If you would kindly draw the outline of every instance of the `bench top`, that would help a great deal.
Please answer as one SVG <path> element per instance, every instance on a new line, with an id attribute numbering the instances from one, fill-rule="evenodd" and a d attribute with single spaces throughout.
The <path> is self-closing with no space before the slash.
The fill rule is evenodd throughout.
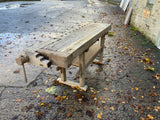
<path id="1" fill-rule="evenodd" d="M 66 33 L 63 37 L 55 38 L 49 40 L 35 45 L 25 50 L 25 54 L 30 55 L 27 53 L 32 53 L 37 52 L 49 58 L 51 61 L 53 65 L 57 65 L 57 66 L 66 68 L 69 67 L 74 59 L 75 58 L 81 54 L 86 50 L 99 39 L 99 38 L 108 33 L 108 32 L 111 28 L 111 25 L 109 24 L 97 23 L 91 23 L 91 24 L 83 26 L 76 30 L 71 33 Z"/>

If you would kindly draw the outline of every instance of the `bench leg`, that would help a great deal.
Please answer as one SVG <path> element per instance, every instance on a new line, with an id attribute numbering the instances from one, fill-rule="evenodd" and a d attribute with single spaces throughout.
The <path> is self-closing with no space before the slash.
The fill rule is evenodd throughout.
<path id="1" fill-rule="evenodd" d="M 102 63 L 103 59 L 103 52 L 105 39 L 105 35 L 104 34 L 101 38 L 100 45 L 102 48 L 102 50 L 99 54 L 99 62 Z"/>
<path id="2" fill-rule="evenodd" d="M 60 71 L 61 77 L 61 79 L 64 83 L 66 80 L 66 68 L 61 68 Z"/>
<path id="3" fill-rule="evenodd" d="M 80 66 L 79 64 L 80 76 L 80 80 L 79 78 L 80 82 L 80 87 L 84 87 L 85 85 L 85 52 L 83 53 L 79 56 L 79 62 Z"/>

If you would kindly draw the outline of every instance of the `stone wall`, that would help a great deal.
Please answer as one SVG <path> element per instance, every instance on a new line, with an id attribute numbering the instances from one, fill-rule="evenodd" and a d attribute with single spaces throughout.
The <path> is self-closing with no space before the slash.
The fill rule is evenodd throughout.
<path id="1" fill-rule="evenodd" d="M 133 8 L 133 10 L 131 20 L 131 24 L 137 28 L 141 32 L 146 36 L 150 38 L 155 45 L 160 48 L 160 0 L 131 0 L 131 5 Z"/>

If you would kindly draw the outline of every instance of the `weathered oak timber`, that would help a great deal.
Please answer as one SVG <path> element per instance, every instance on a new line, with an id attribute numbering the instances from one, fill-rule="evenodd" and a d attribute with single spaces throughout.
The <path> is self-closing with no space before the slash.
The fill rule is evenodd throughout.
<path id="1" fill-rule="evenodd" d="M 60 39 L 62 40 L 57 41 L 54 43 L 51 44 L 55 44 L 56 48 L 53 47 L 53 48 L 50 47 L 47 48 L 48 45 L 45 44 L 44 46 L 37 50 L 37 52 L 38 52 L 50 58 L 48 59 L 52 61 L 52 64 L 57 65 L 57 66 L 66 68 L 69 67 L 74 59 L 75 58 L 85 51 L 99 39 L 100 37 L 105 35 L 109 31 L 111 27 L 109 24 L 94 23 L 87 26 L 85 26 L 78 30 L 63 38 Z M 49 40 L 49 46 L 51 42 Z"/>
<path id="2" fill-rule="evenodd" d="M 85 68 L 94 60 L 98 53 L 100 53 L 102 49 L 100 46 L 101 45 L 94 44 L 96 45 L 92 45 L 89 49 L 88 52 L 85 52 Z M 72 65 L 79 67 L 79 57 L 78 57 L 73 60 Z"/>
<path id="3" fill-rule="evenodd" d="M 99 55 L 99 62 L 102 63 L 103 59 L 103 52 L 105 39 L 105 35 L 104 34 L 101 38 L 100 45 L 102 49 Z"/>
<path id="4" fill-rule="evenodd" d="M 66 80 L 66 68 L 61 68 L 60 71 L 61 75 L 61 79 L 64 83 Z"/>

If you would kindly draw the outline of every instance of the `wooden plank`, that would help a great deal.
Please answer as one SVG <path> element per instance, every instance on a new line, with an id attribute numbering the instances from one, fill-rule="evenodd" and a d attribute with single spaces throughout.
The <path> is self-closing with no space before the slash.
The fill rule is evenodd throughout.
<path id="1" fill-rule="evenodd" d="M 131 15 L 132 11 L 132 7 L 129 7 L 129 9 L 125 18 L 124 24 L 127 25 L 128 25 Z"/>
<path id="2" fill-rule="evenodd" d="M 122 7 L 123 11 L 125 12 L 127 8 L 130 1 L 131 0 L 125 0 Z"/>
<path id="3" fill-rule="evenodd" d="M 120 7 L 121 9 L 124 3 L 124 0 L 121 0 Z"/>
<path id="4" fill-rule="evenodd" d="M 80 87 L 84 87 L 85 85 L 85 53 L 82 53 L 79 57 L 79 66 L 80 76 L 79 80 L 80 84 Z"/>
<path id="5" fill-rule="evenodd" d="M 78 87 L 82 90 L 86 91 L 88 87 L 87 85 L 86 85 L 82 87 L 81 87 L 79 83 L 73 81 L 67 80 L 65 82 L 60 79 L 62 78 L 59 78 L 56 80 L 63 84 L 73 87 Z"/>
<path id="6" fill-rule="evenodd" d="M 102 49 L 99 45 L 93 44 L 95 45 L 93 45 L 89 48 L 88 52 L 85 53 L 85 68 L 95 59 L 98 54 Z M 72 63 L 72 65 L 79 67 L 79 57 L 78 57 L 74 59 Z"/>

